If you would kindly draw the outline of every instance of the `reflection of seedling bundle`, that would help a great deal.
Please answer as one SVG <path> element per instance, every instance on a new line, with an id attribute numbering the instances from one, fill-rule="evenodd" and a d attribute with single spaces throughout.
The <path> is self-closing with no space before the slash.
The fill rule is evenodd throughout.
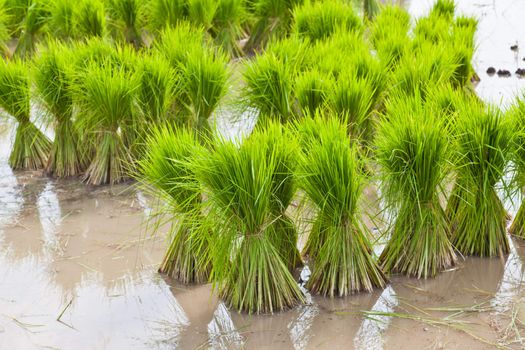
<path id="1" fill-rule="evenodd" d="M 511 146 L 512 131 L 509 122 L 498 110 L 472 104 L 464 105 L 457 121 L 455 133 L 457 151 L 456 160 L 457 168 L 456 181 L 449 201 L 447 210 L 452 226 L 452 239 L 456 248 L 464 255 L 492 256 L 503 255 L 509 253 L 509 244 L 506 233 L 506 213 L 502 203 L 496 192 L 496 184 L 502 179 L 508 158 L 508 153 Z"/>
<path id="2" fill-rule="evenodd" d="M 176 130 L 169 127 L 162 127 L 154 130 L 147 140 L 147 152 L 144 160 L 139 162 L 139 169 L 147 184 L 153 186 L 155 195 L 161 202 L 155 226 L 158 230 L 165 221 L 171 226 L 169 238 L 170 243 L 159 271 L 184 283 L 202 283 L 207 281 L 209 273 L 208 260 L 200 256 L 201 252 L 205 252 L 209 235 L 202 212 L 201 195 L 200 187 L 191 168 L 193 158 L 200 152 L 206 152 L 198 142 L 193 132 L 184 129 Z"/>
<path id="3" fill-rule="evenodd" d="M 292 263 L 284 259 L 295 259 L 295 244 L 288 228 L 280 223 L 284 205 L 290 201 L 293 177 L 293 166 L 286 163 L 294 159 L 288 155 L 288 150 L 280 144 L 274 144 L 275 139 L 272 133 L 277 132 L 283 135 L 279 125 L 271 125 L 265 130 L 257 130 L 239 146 L 229 141 L 219 141 L 212 152 L 202 154 L 196 163 L 195 170 L 197 177 L 209 195 L 210 210 L 216 224 L 209 253 L 212 259 L 212 269 L 211 276 L 218 288 L 220 294 L 232 308 L 252 313 L 271 312 L 286 309 L 304 301 L 303 295 L 288 268 Z"/>
<path id="4" fill-rule="evenodd" d="M 356 145 L 350 144 L 344 123 L 334 118 L 324 119 L 317 117 L 313 120 L 305 120 L 307 125 L 302 133 L 303 137 L 304 155 L 299 172 L 300 185 L 316 208 L 317 213 L 308 238 L 307 251 L 312 271 L 307 287 L 313 291 L 328 296 L 344 296 L 361 291 L 371 291 L 376 287 L 383 288 L 386 284 L 386 279 L 373 255 L 370 232 L 362 221 L 359 206 L 365 177 L 362 173 L 362 159 L 358 156 Z"/>
<path id="5" fill-rule="evenodd" d="M 448 221 L 440 202 L 440 187 L 447 173 L 449 158 L 449 141 L 443 124 L 435 110 L 421 107 L 421 103 L 411 103 L 404 99 L 400 99 L 388 115 L 381 124 L 376 143 L 377 149 L 377 158 L 382 174 L 382 192 L 386 201 L 394 210 L 395 216 L 389 240 L 380 257 L 380 262 L 386 272 L 397 272 L 419 277 L 430 277 L 455 264 L 456 257 L 448 237 L 450 233 Z"/>
<path id="6" fill-rule="evenodd" d="M 4 111 L 16 119 L 18 124 L 13 147 L 9 160 L 10 166 L 14 169 L 31 169 L 31 170 L 43 168 L 47 163 L 48 158 L 51 146 L 49 139 L 30 121 L 30 82 L 28 70 L 25 64 L 18 60 L 7 62 L 0 59 L 0 105 Z"/>

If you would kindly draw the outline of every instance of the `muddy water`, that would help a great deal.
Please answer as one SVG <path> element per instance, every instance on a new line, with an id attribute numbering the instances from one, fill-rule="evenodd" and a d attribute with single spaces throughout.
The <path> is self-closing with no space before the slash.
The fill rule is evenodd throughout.
<path id="1" fill-rule="evenodd" d="M 521 287 L 524 277 L 525 243 L 513 239 L 512 254 L 504 261 L 497 259 L 466 259 L 456 268 L 427 281 L 394 277 L 390 286 L 383 291 L 333 299 L 308 296 L 309 304 L 290 311 L 269 316 L 250 316 L 230 311 L 212 295 L 210 285 L 185 287 L 156 274 L 156 267 L 163 255 L 164 238 L 145 235 L 142 224 L 150 212 L 147 201 L 141 192 L 129 185 L 92 189 L 73 181 L 54 181 L 31 172 L 13 173 L 7 165 L 12 129 L 10 125 L 0 124 L 0 349 L 240 349 L 405 349 L 464 349 L 525 348 L 516 332 L 525 333 L 520 322 L 525 322 L 525 294 Z M 488 66 L 514 71 L 525 64 L 521 56 L 525 56 L 525 27 L 520 16 L 525 15 L 525 1 L 495 0 L 460 1 L 459 10 L 481 19 L 475 66 L 482 80 L 476 90 L 486 101 L 507 104 L 525 81 L 514 76 L 510 78 L 489 77 L 484 73 Z M 414 0 L 405 4 L 416 15 L 424 14 L 430 5 L 424 0 Z M 517 42 L 523 46 L 523 52 L 514 53 L 508 48 Z M 222 123 L 221 130 L 228 130 L 227 124 Z"/>

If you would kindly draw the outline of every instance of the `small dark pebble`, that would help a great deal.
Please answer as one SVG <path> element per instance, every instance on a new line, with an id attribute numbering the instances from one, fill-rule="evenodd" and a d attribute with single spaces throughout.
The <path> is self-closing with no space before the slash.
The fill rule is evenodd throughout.
<path id="1" fill-rule="evenodd" d="M 496 69 L 493 67 L 489 67 L 486 71 L 487 74 L 492 76 L 493 75 L 496 73 Z"/>
<path id="2" fill-rule="evenodd" d="M 497 75 L 500 77 L 510 77 L 511 75 L 510 71 L 506 70 L 499 69 L 497 72 Z"/>
<path id="3" fill-rule="evenodd" d="M 518 49 L 518 45 L 513 45 L 509 48 L 513 51 L 517 51 Z"/>
<path id="4" fill-rule="evenodd" d="M 520 76 L 524 77 L 525 75 L 525 69 L 523 68 L 518 68 L 515 73 Z"/>

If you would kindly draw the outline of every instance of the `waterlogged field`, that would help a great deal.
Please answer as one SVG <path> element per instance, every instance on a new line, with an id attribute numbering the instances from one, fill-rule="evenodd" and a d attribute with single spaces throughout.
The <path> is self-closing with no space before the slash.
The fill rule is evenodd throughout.
<path id="1" fill-rule="evenodd" d="M 53 180 L 40 176 L 40 172 L 13 172 L 8 164 L 13 132 L 12 125 L 0 124 L 0 349 L 273 349 L 491 349 L 498 348 L 521 349 L 525 347 L 525 292 L 521 289 L 525 278 L 525 242 L 511 238 L 510 255 L 506 258 L 467 258 L 451 269 L 426 280 L 394 276 L 386 289 L 342 298 L 329 298 L 307 295 L 307 305 L 271 315 L 252 316 L 227 309 L 211 292 L 211 285 L 183 286 L 156 273 L 166 246 L 163 235 L 150 236 L 144 224 L 151 213 L 150 198 L 131 184 L 91 188 L 72 180 Z M 480 80 L 475 90 L 483 100 L 507 106 L 525 85 L 525 80 L 514 76 L 506 78 L 485 74 L 488 67 L 512 71 L 525 66 L 525 52 L 511 51 L 509 46 L 525 47 L 524 2 L 517 0 L 463 0 L 458 2 L 458 12 L 478 17 L 477 49 L 473 63 Z M 405 1 L 405 5 L 414 16 L 426 14 L 432 1 Z M 233 134 L 248 126 L 231 123 L 226 115 L 220 122 L 220 130 Z M 507 210 L 513 215 L 517 211 L 511 203 L 506 203 Z M 302 279 L 308 279 L 308 271 L 302 271 Z M 366 196 L 376 197 L 373 188 Z"/>

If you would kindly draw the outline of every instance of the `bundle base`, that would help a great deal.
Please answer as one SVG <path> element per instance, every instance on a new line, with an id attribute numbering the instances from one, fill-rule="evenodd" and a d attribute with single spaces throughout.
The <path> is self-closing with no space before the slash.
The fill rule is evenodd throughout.
<path id="1" fill-rule="evenodd" d="M 241 312 L 254 313 L 271 313 L 288 309 L 305 302 L 304 296 L 292 275 L 269 238 L 262 235 L 249 235 L 244 238 L 237 251 L 226 279 L 219 289 L 219 293 L 227 305 Z"/>
<path id="2" fill-rule="evenodd" d="M 51 148 L 51 142 L 35 125 L 30 122 L 25 122 L 18 125 L 12 152 L 9 159 L 9 164 L 13 170 L 35 170 L 43 168 L 47 163 Z"/>

